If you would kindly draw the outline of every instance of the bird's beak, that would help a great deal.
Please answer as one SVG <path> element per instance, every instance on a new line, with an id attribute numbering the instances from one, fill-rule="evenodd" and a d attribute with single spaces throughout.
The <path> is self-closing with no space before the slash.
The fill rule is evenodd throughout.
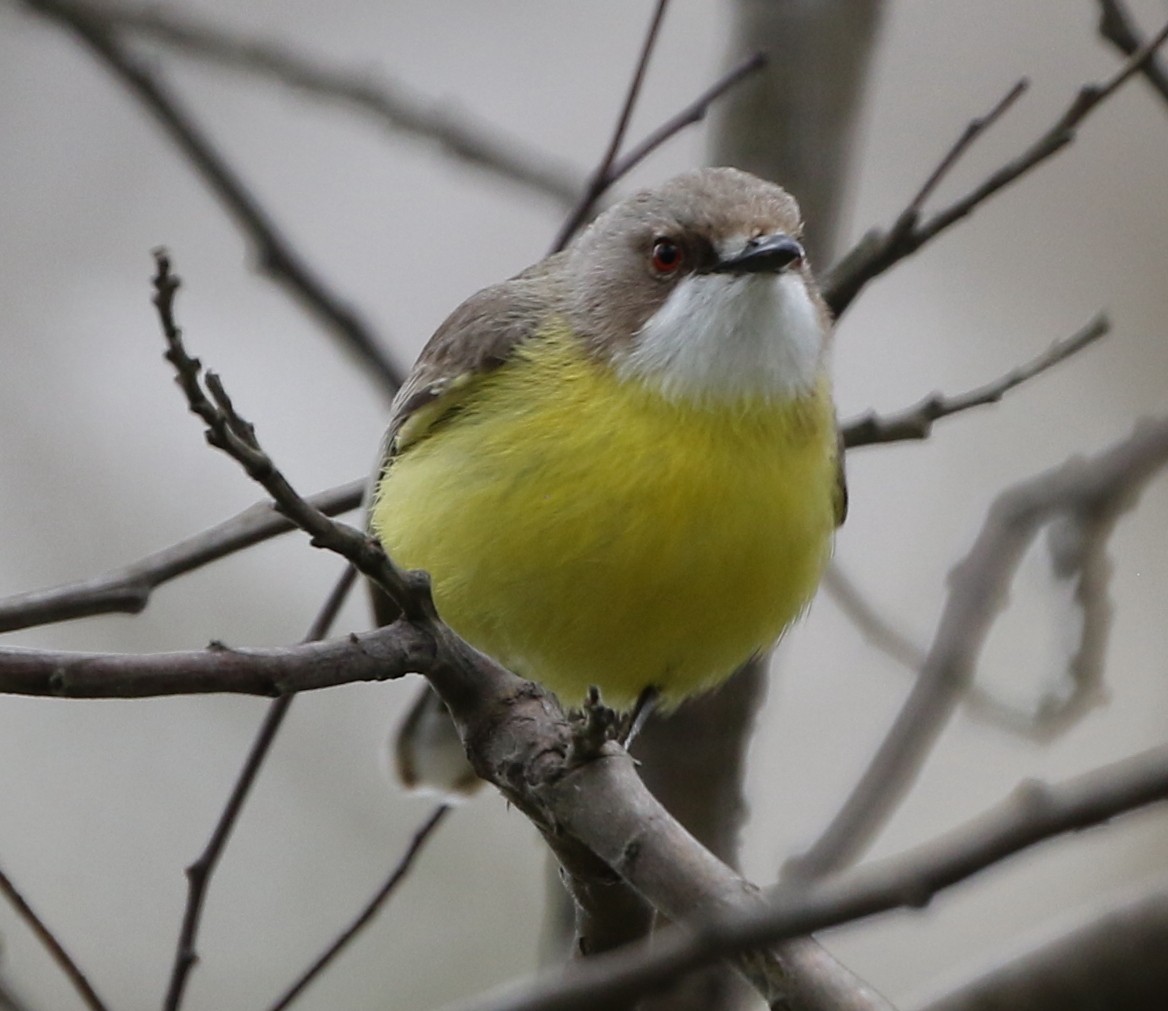
<path id="1" fill-rule="evenodd" d="M 712 269 L 716 273 L 748 274 L 753 273 L 780 273 L 802 262 L 805 254 L 802 244 L 783 232 L 751 238 L 740 251 L 722 257 Z"/>

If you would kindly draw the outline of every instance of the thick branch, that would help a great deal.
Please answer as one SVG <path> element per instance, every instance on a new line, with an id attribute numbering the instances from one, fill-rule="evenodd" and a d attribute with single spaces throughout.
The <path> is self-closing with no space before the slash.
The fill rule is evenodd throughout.
<path id="1" fill-rule="evenodd" d="M 1055 941 L 1015 959 L 927 1006 L 923 1011 L 981 1011 L 1018 1008 L 1027 1011 L 1096 1011 L 1101 1008 L 1128 1011 L 1161 1011 L 1165 1007 L 1168 982 L 1168 895 L 1161 892 L 1113 911 Z"/>
<path id="2" fill-rule="evenodd" d="M 1012 855 L 1063 833 L 1077 832 L 1148 805 L 1168 800 L 1168 746 L 1161 746 L 1054 786 L 1027 782 L 1001 804 L 940 837 L 897 856 L 808 886 L 783 885 L 764 899 L 747 897 L 720 906 L 721 912 L 684 923 L 657 934 L 651 948 L 628 949 L 576 963 L 521 996 L 497 997 L 460 1006 L 460 1011 L 575 1011 L 604 1006 L 605 1000 L 626 1000 L 666 983 L 683 969 L 756 946 L 799 937 L 896 908 L 922 908 L 939 892 Z M 667 885 L 657 881 L 657 891 Z"/>

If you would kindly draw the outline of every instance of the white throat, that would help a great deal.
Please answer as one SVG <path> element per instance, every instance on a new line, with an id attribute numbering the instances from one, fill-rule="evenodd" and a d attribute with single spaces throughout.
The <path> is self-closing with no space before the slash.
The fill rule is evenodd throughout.
<path id="1" fill-rule="evenodd" d="M 670 397 L 705 400 L 736 398 L 748 393 L 787 398 L 812 391 L 824 365 L 826 328 L 799 272 L 761 275 L 701 274 L 685 277 L 637 334 L 632 345 L 616 366 L 620 375 L 649 381 Z"/>

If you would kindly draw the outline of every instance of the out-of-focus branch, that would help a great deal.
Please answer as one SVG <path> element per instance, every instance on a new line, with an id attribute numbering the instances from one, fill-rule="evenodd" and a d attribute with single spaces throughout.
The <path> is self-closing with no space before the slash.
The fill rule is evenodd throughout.
<path id="1" fill-rule="evenodd" d="M 209 841 L 200 857 L 187 868 L 188 894 L 164 1007 L 165 1011 L 178 1011 L 187 980 L 197 960 L 196 939 L 207 892 L 211 879 L 261 767 L 289 710 L 294 696 L 287 694 L 280 696 L 270 705 Z M 326 636 L 355 581 L 356 571 L 347 565 L 312 623 L 303 641 L 310 644 Z"/>
<path id="2" fill-rule="evenodd" d="M 378 339 L 350 306 L 343 303 L 298 253 L 234 171 L 154 74 L 122 46 L 103 20 L 64 0 L 23 0 L 29 8 L 56 21 L 73 32 L 144 105 L 255 246 L 259 268 L 293 295 L 351 351 L 375 379 L 386 398 L 391 398 L 401 380 L 402 372 Z"/>
<path id="3" fill-rule="evenodd" d="M 607 148 L 593 172 L 583 193 L 570 212 L 553 242 L 551 251 L 556 252 L 563 248 L 579 228 L 599 198 L 612 184 L 611 169 L 622 143 L 638 97 L 651 54 L 655 46 L 668 4 L 669 0 L 657 0 L 623 104 Z"/>
<path id="4" fill-rule="evenodd" d="M 553 252 L 563 248 L 591 213 L 601 195 L 659 147 L 688 126 L 701 122 L 714 102 L 764 66 L 766 61 L 764 54 L 755 53 L 716 81 L 692 102 L 667 120 L 624 155 L 609 163 L 602 173 L 598 172 L 593 183 L 567 221 L 552 246 Z"/>
<path id="5" fill-rule="evenodd" d="M 810 884 L 781 885 L 766 896 L 723 904 L 720 913 L 658 933 L 651 948 L 623 949 L 598 958 L 577 962 L 519 996 L 499 996 L 459 1005 L 459 1011 L 579 1011 L 604 1006 L 606 1000 L 627 1000 L 653 987 L 663 985 L 683 969 L 727 954 L 808 934 L 896 908 L 922 908 L 940 891 L 1028 848 L 1064 833 L 1081 831 L 1143 807 L 1168 800 L 1168 746 L 1160 746 L 1053 786 L 1036 782 L 1025 783 L 1000 804 L 938 838 L 893 857 Z M 592 763 L 591 770 L 614 763 Z"/>
<path id="6" fill-rule="evenodd" d="M 1121 1009 L 1125 1011 L 1163 1011 L 1168 989 L 1168 894 L 1160 892 L 1113 911 L 1051 943 L 1023 955 L 930 1004 L 921 1011 L 981 1011 L 1016 1008 L 1031 1011 L 1094 1011 L 1098 1009 Z"/>
<path id="7" fill-rule="evenodd" d="M 1123 0 L 1098 0 L 1100 9 L 1099 31 L 1102 37 L 1113 44 L 1119 51 L 1129 56 L 1139 51 L 1144 44 L 1133 19 Z M 1156 55 L 1143 64 L 1141 72 L 1156 91 L 1168 102 L 1168 68 Z"/>
<path id="8" fill-rule="evenodd" d="M 386 880 L 357 917 L 322 954 L 271 1007 L 268 1011 L 282 1011 L 289 1006 L 375 916 L 408 874 L 418 856 L 451 809 L 448 803 L 439 803 L 417 830 L 406 849 Z"/>
<path id="9" fill-rule="evenodd" d="M 911 786 L 926 756 L 972 679 L 986 637 L 1005 601 L 1011 580 L 1028 546 L 1044 526 L 1057 521 L 1070 523 L 1083 546 L 1076 559 L 1100 558 L 1119 515 L 1133 507 L 1142 488 L 1168 461 L 1168 417 L 1140 423 L 1130 437 L 1089 459 L 1075 459 L 1003 492 L 989 510 L 983 529 L 967 555 L 950 573 L 948 597 L 920 675 L 880 748 L 844 805 L 817 841 L 803 854 L 788 862 L 786 870 L 797 878 L 818 877 L 847 865 L 863 852 Z M 1095 638 L 1080 643 L 1080 653 L 1099 661 L 1107 616 L 1085 614 L 1084 626 Z M 1061 575 L 1082 581 L 1100 579 L 1097 566 L 1068 568 Z M 1097 588 L 1091 598 L 1079 594 L 1080 606 L 1097 605 L 1104 591 Z"/>
<path id="10" fill-rule="evenodd" d="M 106 1006 L 96 993 L 86 976 L 67 952 L 57 937 L 31 907 L 6 874 L 0 869 L 0 892 L 11 905 L 61 969 L 90 1011 L 107 1011 Z"/>
<path id="11" fill-rule="evenodd" d="M 46 589 L 16 594 L 0 600 L 0 632 L 108 613 L 139 613 L 146 607 L 153 590 L 164 583 L 219 559 L 296 528 L 295 524 L 277 512 L 270 502 L 260 502 L 207 530 L 120 568 L 93 578 Z M 368 481 L 360 479 L 307 497 L 308 503 L 329 517 L 358 508 Z"/>
<path id="12" fill-rule="evenodd" d="M 1134 53 L 1115 74 L 1103 83 L 1084 85 L 1058 119 L 1022 152 L 993 172 L 979 184 L 945 208 L 922 220 L 919 193 L 889 229 L 872 229 L 829 273 L 823 281 L 824 298 L 837 317 L 845 311 L 865 285 L 973 211 L 990 197 L 1060 151 L 1074 140 L 1078 127 L 1089 114 L 1143 67 L 1168 36 L 1168 23 Z M 945 171 L 957 161 L 953 151 L 960 153 L 968 148 L 970 135 L 976 137 L 984 131 L 984 125 L 1011 103 L 1019 90 L 1016 85 L 984 120 L 975 120 L 940 162 Z M 933 171 L 923 192 L 936 185 L 944 171 Z"/>
<path id="13" fill-rule="evenodd" d="M 390 129 L 436 144 L 444 154 L 540 193 L 566 207 L 573 205 L 584 183 L 575 171 L 544 153 L 531 149 L 516 138 L 502 138 L 498 129 L 445 102 L 413 93 L 402 83 L 370 72 L 335 68 L 267 41 L 236 36 L 220 27 L 171 9 L 116 0 L 56 0 L 58 7 L 71 9 L 76 16 L 91 18 L 109 27 L 166 45 L 187 56 L 216 63 L 241 72 L 266 77 L 308 95 L 360 111 Z"/>
<path id="14" fill-rule="evenodd" d="M 861 417 L 844 422 L 840 427 L 845 447 L 852 449 L 860 446 L 898 441 L 926 439 L 930 434 L 935 421 L 977 407 L 999 402 L 1006 393 L 1080 351 L 1107 333 L 1111 327 L 1106 317 L 1100 314 L 1074 334 L 1053 344 L 1043 353 L 988 384 L 955 396 L 933 393 L 915 405 L 895 414 L 883 416 L 870 412 Z"/>

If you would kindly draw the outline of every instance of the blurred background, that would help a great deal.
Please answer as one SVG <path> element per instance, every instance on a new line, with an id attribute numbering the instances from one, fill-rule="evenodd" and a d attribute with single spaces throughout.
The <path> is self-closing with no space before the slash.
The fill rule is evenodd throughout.
<path id="1" fill-rule="evenodd" d="M 199 180 L 117 82 L 60 29 L 6 2 L 0 13 L 0 596 L 101 573 L 218 522 L 260 497 L 236 465 L 207 448 L 173 383 L 150 299 L 151 249 L 166 245 L 184 282 L 177 309 L 192 353 L 219 372 L 266 447 L 301 491 L 318 491 L 369 471 L 388 406 L 377 389 L 307 315 L 253 270 L 247 244 Z M 905 407 L 934 389 L 955 393 L 993 379 L 1107 308 L 1115 328 L 1106 340 L 994 406 L 940 424 L 927 443 L 860 449 L 848 457 L 852 511 L 836 545 L 839 564 L 906 635 L 925 647 L 944 599 L 946 572 L 969 547 L 989 504 L 1005 485 L 1126 436 L 1137 418 L 1168 407 L 1168 105 L 1137 79 L 1090 118 L 1073 146 L 867 290 L 839 327 L 835 366 L 841 416 Z M 183 868 L 202 848 L 267 703 L 220 697 L 93 703 L 0 698 L 0 862 L 115 1007 L 150 1007 L 164 991 L 185 895 Z M 442 156 L 433 145 L 386 131 L 349 111 L 158 49 L 152 59 L 305 257 L 409 363 L 442 318 L 469 293 L 542 257 L 564 213 L 558 202 Z M 385 736 L 415 689 L 411 683 L 350 686 L 298 698 L 211 887 L 188 1008 L 265 1007 L 355 913 L 392 866 L 430 803 L 402 795 L 385 770 Z M 405 3 L 202 0 L 174 8 L 349 68 L 364 68 L 482 119 L 583 176 L 605 147 L 653 4 L 623 0 Z M 866 95 L 844 223 L 845 248 L 871 225 L 890 222 L 963 127 L 1027 74 L 1031 92 L 969 155 L 936 199 L 955 196 L 1045 130 L 1082 83 L 1107 77 L 1119 60 L 1096 34 L 1097 5 L 1089 0 L 889 1 Z M 428 1008 L 534 969 L 544 880 L 542 846 L 525 819 L 487 791 L 450 817 L 387 912 L 297 1006 L 307 1009 Z M 897 1003 L 907 1008 L 1130 897 L 1166 886 L 1168 816 L 1154 809 L 1097 832 L 1048 844 L 943 895 L 929 911 L 898 914 L 823 936 L 830 950 Z M 1168 486 L 1160 480 L 1113 538 L 1115 619 L 1107 662 L 1109 701 L 1052 744 L 1041 746 L 959 713 L 873 852 L 892 853 L 978 813 L 1026 777 L 1063 778 L 1162 741 L 1167 723 Z M 912 682 L 822 597 L 781 648 L 751 753 L 745 872 L 764 884 L 825 825 L 864 766 Z M 302 636 L 341 565 L 290 534 L 160 588 L 143 615 L 96 618 L 4 636 L 7 645 L 125 652 L 290 643 Z M 727 5 L 675 0 L 630 131 L 636 139 L 702 91 L 725 68 Z M 1024 572 L 981 666 L 984 685 L 1025 705 L 1059 673 L 1066 630 L 1034 567 Z M 62 977 L 7 906 L 0 905 L 0 977 L 34 1009 L 79 1006 Z M 701 126 L 676 138 L 621 185 L 653 184 L 708 158 Z M 337 631 L 368 627 L 364 598 L 355 594 Z M 1166 3 L 1133 4 L 1147 30 L 1168 15 Z"/>

